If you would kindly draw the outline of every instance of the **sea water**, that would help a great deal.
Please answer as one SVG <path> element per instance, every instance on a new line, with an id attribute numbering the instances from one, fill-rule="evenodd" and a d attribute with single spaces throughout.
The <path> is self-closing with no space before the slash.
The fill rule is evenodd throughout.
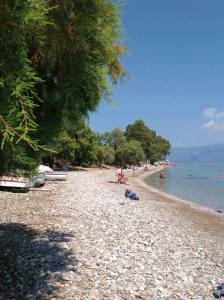
<path id="1" fill-rule="evenodd" d="M 203 205 L 212 208 L 216 210 L 224 211 L 224 165 L 189 165 L 181 164 L 174 167 L 170 167 L 165 169 L 166 177 L 164 182 L 160 182 L 159 173 L 156 173 L 146 178 L 146 182 L 150 185 L 162 191 Z"/>

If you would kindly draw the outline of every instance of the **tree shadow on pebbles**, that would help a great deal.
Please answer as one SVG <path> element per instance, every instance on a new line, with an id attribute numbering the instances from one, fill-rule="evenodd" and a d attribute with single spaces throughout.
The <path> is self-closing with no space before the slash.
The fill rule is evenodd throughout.
<path id="1" fill-rule="evenodd" d="M 73 251 L 62 248 L 62 243 L 66 243 L 71 239 L 72 235 L 54 231 L 40 231 L 32 229 L 23 224 L 13 223 L 7 224 L 0 224 L 0 299 L 25 299 L 29 300 L 38 299 L 47 299 L 57 294 L 59 287 L 67 280 L 63 276 L 62 272 L 77 272 L 77 265 L 78 261 L 75 257 Z"/>

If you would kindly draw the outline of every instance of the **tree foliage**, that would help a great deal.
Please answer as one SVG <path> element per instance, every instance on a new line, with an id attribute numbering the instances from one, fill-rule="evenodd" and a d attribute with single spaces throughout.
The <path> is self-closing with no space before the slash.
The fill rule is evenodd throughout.
<path id="1" fill-rule="evenodd" d="M 119 61 L 120 56 L 124 53 L 124 48 L 120 40 L 120 27 L 118 6 L 109 0 L 48 0 L 2 0 L 0 6 L 0 117 L 1 167 L 0 171 L 9 171 L 19 167 L 26 168 L 30 167 L 30 162 L 22 158 L 36 156 L 35 152 L 43 148 L 43 144 L 50 145 L 54 143 L 55 138 L 68 122 L 74 121 L 96 109 L 101 99 L 109 95 L 111 88 L 109 82 L 117 83 L 123 72 L 122 66 Z M 7 150 L 7 162 L 5 162 L 6 152 Z"/>
<path id="2" fill-rule="evenodd" d="M 63 1 L 55 0 L 51 0 L 50 3 L 54 7 L 49 14 L 49 20 L 55 26 L 49 26 L 47 33 L 47 47 L 42 47 L 35 50 L 39 57 L 38 66 L 40 71 L 46 82 L 41 91 L 42 98 L 47 98 L 43 105 L 39 106 L 38 115 L 38 121 L 40 125 L 41 137 L 45 137 L 44 142 L 52 136 L 52 127 L 55 131 L 57 126 L 50 126 L 57 120 L 58 128 L 64 125 L 64 123 L 75 120 L 87 115 L 89 111 L 94 111 L 102 98 L 108 96 L 111 90 L 108 79 L 108 75 L 115 84 L 123 72 L 121 64 L 119 62 L 119 58 L 124 52 L 124 48 L 120 41 L 120 27 L 118 7 L 112 1 L 106 0 L 67 0 Z M 49 133 L 47 136 L 46 128 L 48 129 Z"/>
<path id="3" fill-rule="evenodd" d="M 56 149 L 57 153 L 56 154 L 56 158 L 62 159 L 67 162 L 68 161 L 73 162 L 75 159 L 75 155 L 79 148 L 79 144 L 71 137 L 64 131 L 62 131 L 59 136 L 57 140 L 57 144 Z"/>
<path id="4" fill-rule="evenodd" d="M 77 144 L 78 142 L 79 147 L 75 153 L 75 158 L 73 162 L 76 165 L 81 165 L 85 167 L 89 166 L 96 160 L 97 150 L 96 135 L 87 124 L 83 124 L 83 128 L 80 128 L 80 131 L 76 133 L 76 137 L 75 137 Z"/>
<path id="5" fill-rule="evenodd" d="M 119 146 L 116 151 L 116 162 L 122 165 L 131 164 L 129 165 L 136 164 L 137 164 L 145 160 L 145 155 L 140 142 L 133 140 L 129 140 L 131 141 L 127 141 Z"/>
<path id="6" fill-rule="evenodd" d="M 96 148 L 96 162 L 99 167 L 101 166 L 104 161 L 106 152 L 106 148 L 105 147 L 101 145 L 97 145 Z"/>
<path id="7" fill-rule="evenodd" d="M 100 167 L 103 163 L 110 164 L 118 164 L 127 165 L 138 164 L 146 159 L 150 159 L 151 162 L 157 161 L 165 158 L 168 153 L 169 153 L 170 145 L 168 141 L 160 136 L 157 136 L 155 131 L 153 131 L 146 127 L 143 121 L 138 121 L 131 125 L 127 125 L 129 139 L 126 139 L 125 135 L 120 129 L 116 128 L 110 132 L 101 134 L 93 132 L 90 127 L 86 124 L 84 119 L 79 119 L 74 124 L 70 123 L 71 127 L 67 127 L 67 132 L 63 131 L 59 136 L 57 143 L 57 158 L 59 158 L 77 165 L 89 166 L 95 162 Z M 142 145 L 148 145 L 146 149 L 150 149 L 150 156 L 147 156 L 149 152 L 145 152 Z M 132 134 L 133 139 L 130 138 Z"/>
<path id="8" fill-rule="evenodd" d="M 115 160 L 115 151 L 112 147 L 106 146 L 105 148 L 104 163 L 110 165 L 114 164 Z"/>
<path id="9" fill-rule="evenodd" d="M 129 124 L 126 129 L 125 134 L 127 140 L 134 140 L 139 141 L 145 154 L 146 159 L 152 161 L 150 162 L 154 162 L 158 160 L 162 160 L 165 156 L 169 154 L 169 151 L 171 146 L 169 142 L 165 139 L 160 136 L 157 136 L 155 131 L 152 130 L 146 126 L 143 120 L 138 120 L 133 124 Z"/>
<path id="10" fill-rule="evenodd" d="M 156 133 L 148 128 L 145 124 L 143 120 L 138 120 L 133 124 L 131 124 L 127 126 L 125 133 L 127 140 L 135 140 L 140 142 L 145 154 L 146 158 L 146 159 L 150 159 L 151 153 L 151 144 L 156 135 Z"/>
<path id="11" fill-rule="evenodd" d="M 37 140 L 36 135 L 38 125 L 34 113 L 35 109 L 40 103 L 39 96 L 36 90 L 36 86 L 41 83 L 41 79 L 32 65 L 32 61 L 29 56 L 30 50 L 34 45 L 41 46 L 44 42 L 44 31 L 48 23 L 47 17 L 48 9 L 47 3 L 43 0 L 37 1 L 33 0 L 27 1 L 12 1 L 2 0 L 0 3 L 0 100 L 0 138 L 1 146 L 0 155 L 1 163 L 0 172 L 7 172 L 18 168 L 25 169 L 34 165 L 34 161 L 30 158 L 32 150 L 38 150 L 40 147 Z"/>
<path id="12" fill-rule="evenodd" d="M 88 113 L 95 110 L 101 99 L 110 97 L 113 84 L 117 83 L 124 73 L 119 58 L 126 52 L 121 40 L 121 35 L 119 9 L 114 0 L 0 0 L 0 145 L 0 173 L 7 172 L 19 169 L 25 170 L 34 167 L 39 155 L 46 156 L 45 150 L 51 148 L 57 152 L 48 154 L 52 161 L 54 157 L 69 161 L 75 164 L 89 166 L 95 161 L 99 164 L 105 162 L 114 163 L 115 159 L 120 162 L 129 164 L 136 163 L 145 158 L 153 161 L 161 159 L 169 153 L 170 145 L 168 141 L 158 135 L 141 120 L 127 126 L 125 133 L 117 128 L 102 135 L 97 135 L 84 123 Z"/>
<path id="13" fill-rule="evenodd" d="M 113 129 L 110 135 L 110 143 L 109 145 L 113 147 L 115 150 L 115 152 L 117 148 L 125 142 L 125 138 L 124 133 L 118 128 L 114 128 L 116 129 Z"/>

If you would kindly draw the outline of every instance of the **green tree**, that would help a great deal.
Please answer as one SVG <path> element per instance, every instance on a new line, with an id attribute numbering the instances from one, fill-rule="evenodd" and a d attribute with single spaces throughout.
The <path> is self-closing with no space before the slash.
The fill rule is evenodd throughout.
<path id="1" fill-rule="evenodd" d="M 110 132 L 105 132 L 103 133 L 97 133 L 98 140 L 99 144 L 106 146 L 108 146 L 112 144 L 112 137 Z"/>
<path id="2" fill-rule="evenodd" d="M 49 11 L 47 2 L 43 0 L 12 1 L 2 0 L 0 3 L 0 99 L 0 138 L 1 146 L 0 155 L 1 161 L 0 172 L 6 172 L 20 168 L 24 169 L 34 165 L 34 161 L 28 158 L 34 150 L 38 150 L 39 148 L 35 135 L 38 126 L 35 118 L 34 111 L 36 106 L 40 104 L 36 86 L 41 83 L 41 79 L 32 65 L 32 60 L 29 56 L 31 47 L 41 47 L 45 40 L 44 32 L 48 24 L 47 15 Z"/>
<path id="3" fill-rule="evenodd" d="M 105 149 L 105 153 L 104 160 L 105 164 L 111 165 L 114 164 L 115 160 L 115 152 L 113 148 L 108 146 L 106 146 Z"/>
<path id="4" fill-rule="evenodd" d="M 116 83 L 123 73 L 122 65 L 119 62 L 119 58 L 125 51 L 120 38 L 121 36 L 119 14 L 118 8 L 113 1 L 107 0 L 66 0 L 62 1 L 56 0 L 50 0 L 50 4 L 54 8 L 49 11 L 49 20 L 54 26 L 49 25 L 47 32 L 47 39 L 48 43 L 36 50 L 37 56 L 41 58 L 37 63 L 38 69 L 45 81 L 40 90 L 41 98 L 47 100 L 37 109 L 37 120 L 40 125 L 39 130 L 41 141 L 46 144 L 54 134 L 56 130 L 60 129 L 64 122 L 76 120 L 83 116 L 87 116 L 88 113 L 95 110 L 101 99 L 109 97 L 111 89 L 109 82 Z"/>
<path id="5" fill-rule="evenodd" d="M 163 160 L 164 160 L 169 153 L 170 151 L 171 146 L 168 140 L 165 139 L 160 136 L 156 136 L 151 145 L 151 153 L 150 160 L 152 163 L 156 161 Z"/>
<path id="6" fill-rule="evenodd" d="M 126 139 L 125 138 L 124 134 L 119 128 L 115 128 L 115 130 L 114 128 L 110 134 L 110 144 L 115 150 L 116 152 L 116 150 L 121 144 L 125 142 Z"/>
<path id="7" fill-rule="evenodd" d="M 169 153 L 171 145 L 170 145 L 169 141 L 164 138 L 160 136 L 157 136 L 155 131 L 152 130 L 145 125 L 144 121 L 140 120 L 139 120 L 132 124 L 128 125 L 126 129 L 125 133 L 127 140 L 136 140 L 140 142 L 145 154 L 146 159 L 150 160 L 151 162 L 155 162 L 155 161 L 164 159 Z"/>
<path id="8" fill-rule="evenodd" d="M 119 10 L 112 0 L 48 0 L 14 0 L 10 1 L 2 0 L 0 4 L 0 96 L 0 136 L 1 148 L 0 152 L 1 164 L 1 170 L 11 171 L 16 167 L 27 168 L 31 165 L 25 157 L 37 157 L 35 152 L 42 148 L 40 144 L 52 145 L 62 128 L 66 126 L 67 122 L 73 121 L 87 115 L 89 111 L 94 111 L 102 98 L 109 97 L 111 89 L 109 82 L 116 83 L 123 74 L 122 66 L 118 60 L 125 50 L 121 42 Z M 7 151 L 7 163 L 5 160 Z"/>
<path id="9" fill-rule="evenodd" d="M 116 162 L 122 165 L 129 164 L 136 164 L 144 160 L 145 159 L 145 155 L 140 142 L 133 140 L 132 141 L 128 141 L 122 144 L 117 148 L 116 153 Z"/>
<path id="10" fill-rule="evenodd" d="M 127 140 L 135 140 L 140 142 L 145 154 L 146 158 L 146 159 L 150 159 L 151 154 L 152 152 L 151 145 L 153 140 L 155 139 L 156 135 L 155 131 L 153 131 L 146 126 L 143 120 L 137 120 L 132 124 L 128 125 L 125 132 L 125 137 L 126 135 Z"/>
<path id="11" fill-rule="evenodd" d="M 101 166 L 104 161 L 106 152 L 106 148 L 104 146 L 100 145 L 96 145 L 96 162 L 99 167 L 101 167 Z"/>
<path id="12" fill-rule="evenodd" d="M 80 123 L 79 128 L 80 129 L 75 132 L 75 140 L 76 142 L 79 146 L 75 152 L 75 158 L 73 162 L 76 165 L 80 165 L 86 167 L 90 166 L 97 158 L 97 141 L 96 134 L 92 131 L 90 127 L 83 122 L 84 123 Z"/>
<path id="13" fill-rule="evenodd" d="M 75 155 L 78 150 L 79 150 L 79 146 L 77 142 L 73 139 L 64 131 L 62 132 L 61 132 L 58 139 L 57 140 L 57 145 L 56 149 L 57 153 L 55 156 L 60 159 L 62 159 L 68 162 L 73 162 L 75 159 Z"/>

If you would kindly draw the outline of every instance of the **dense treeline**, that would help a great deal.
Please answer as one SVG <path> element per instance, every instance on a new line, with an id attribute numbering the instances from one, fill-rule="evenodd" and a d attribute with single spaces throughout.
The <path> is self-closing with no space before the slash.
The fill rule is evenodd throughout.
<path id="1" fill-rule="evenodd" d="M 119 59 L 125 50 L 121 42 L 119 10 L 117 5 L 111 0 L 22 0 L 0 0 L 0 140 L 1 144 L 0 153 L 0 172 L 6 172 L 18 169 L 28 169 L 34 166 L 38 159 L 49 149 L 57 150 L 66 142 L 67 147 L 70 141 L 74 151 L 78 146 L 80 150 L 79 155 L 75 154 L 75 160 L 80 164 L 83 160 L 82 153 L 87 152 L 91 158 L 91 151 L 83 137 L 91 139 L 93 134 L 87 126 L 80 126 L 83 121 L 90 111 L 94 111 L 102 98 L 110 97 L 111 85 L 117 82 L 123 74 L 123 69 Z M 76 124 L 75 128 L 71 130 L 71 124 Z M 59 147 L 57 143 L 59 138 L 61 142 Z"/>
<path id="2" fill-rule="evenodd" d="M 125 131 L 123 133 L 120 129 L 116 128 L 110 132 L 99 134 L 100 133 L 95 133 L 83 122 L 80 123 L 73 126 L 74 133 L 73 137 L 69 131 L 63 131 L 59 137 L 57 143 L 57 155 L 53 158 L 64 162 L 68 161 L 76 165 L 89 166 L 94 163 L 101 165 L 102 163 L 109 164 L 130 165 L 137 164 L 146 160 L 153 162 L 164 159 L 169 153 L 171 144 L 167 140 L 159 136 L 157 136 L 155 131 L 153 131 L 146 126 L 142 120 L 138 120 L 133 124 L 128 125 Z"/>

